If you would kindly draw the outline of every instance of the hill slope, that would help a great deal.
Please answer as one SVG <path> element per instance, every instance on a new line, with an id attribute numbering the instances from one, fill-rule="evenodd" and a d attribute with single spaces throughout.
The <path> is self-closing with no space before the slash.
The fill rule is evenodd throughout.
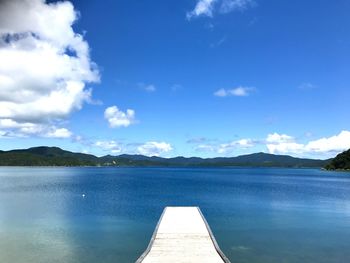
<path id="1" fill-rule="evenodd" d="M 0 165 L 3 166 L 76 166 L 91 165 L 95 165 L 98 160 L 97 156 L 91 155 L 71 152 L 63 150 L 57 147 L 48 147 L 42 146 L 40 147 L 35 147 L 27 149 L 14 150 L 8 151 L 4 151 L 0 152 Z"/>
<path id="2" fill-rule="evenodd" d="M 149 157 L 141 155 L 129 155 L 125 154 L 117 156 L 113 156 L 109 155 L 101 157 L 97 157 L 93 155 L 80 153 L 75 153 L 63 150 L 57 147 L 50 147 L 43 146 L 26 149 L 6 151 L 0 151 L 0 166 L 152 166 L 175 167 L 217 167 L 240 166 L 280 167 L 324 167 L 330 160 L 319 160 L 296 158 L 285 155 L 276 155 L 264 153 L 257 153 L 233 157 L 202 158 L 196 157 L 192 157 L 188 158 L 184 157 L 164 158 L 158 157 Z"/>
<path id="3" fill-rule="evenodd" d="M 350 149 L 346 151 L 337 155 L 335 158 L 330 161 L 331 162 L 324 167 L 328 170 L 350 170 Z"/>

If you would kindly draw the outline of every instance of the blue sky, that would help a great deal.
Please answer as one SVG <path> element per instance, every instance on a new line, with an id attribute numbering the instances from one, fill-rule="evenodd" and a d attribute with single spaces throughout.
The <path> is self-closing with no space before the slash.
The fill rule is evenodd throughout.
<path id="1" fill-rule="evenodd" d="M 54 145 L 69 150 L 93 153 L 97 155 L 131 153 L 170 157 L 179 155 L 208 157 L 219 156 L 234 156 L 258 151 L 315 158 L 328 158 L 350 147 L 350 128 L 348 103 L 350 96 L 350 2 L 344 0 L 328 1 L 219 0 L 85 1 L 55 2 L 15 0 L 1 2 L 0 23 L 0 143 L 2 150 L 43 145 Z"/>

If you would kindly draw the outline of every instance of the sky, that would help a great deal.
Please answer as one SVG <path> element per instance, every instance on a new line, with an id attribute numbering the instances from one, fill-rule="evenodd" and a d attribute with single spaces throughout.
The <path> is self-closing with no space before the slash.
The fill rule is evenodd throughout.
<path id="1" fill-rule="evenodd" d="M 231 156 L 260 152 L 324 159 L 350 148 L 350 117 L 349 110 L 350 88 L 350 2 L 346 0 L 326 1 L 321 0 L 298 1 L 276 0 L 104 0 L 58 1 L 30 0 L 0 0 L 0 150 L 6 150 L 44 145 L 60 147 L 67 150 L 98 155 L 141 154 L 151 156 L 198 156 L 202 157 Z"/>

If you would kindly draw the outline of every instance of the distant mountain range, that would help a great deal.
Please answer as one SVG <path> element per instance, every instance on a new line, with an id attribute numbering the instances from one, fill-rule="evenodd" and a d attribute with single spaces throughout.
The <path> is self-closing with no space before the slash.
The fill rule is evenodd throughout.
<path id="1" fill-rule="evenodd" d="M 165 158 L 159 157 L 149 157 L 141 155 L 132 155 L 124 154 L 116 156 L 108 155 L 102 157 L 98 157 L 90 154 L 76 153 L 64 150 L 57 147 L 50 147 L 43 146 L 34 148 L 5 151 L 0 151 L 0 166 L 117 166 L 140 167 L 195 167 L 228 167 L 233 166 L 278 167 L 323 167 L 330 163 L 332 159 L 324 160 L 297 158 L 285 155 L 278 155 L 263 153 L 256 153 L 234 157 L 218 157 L 214 158 L 184 157 Z"/>

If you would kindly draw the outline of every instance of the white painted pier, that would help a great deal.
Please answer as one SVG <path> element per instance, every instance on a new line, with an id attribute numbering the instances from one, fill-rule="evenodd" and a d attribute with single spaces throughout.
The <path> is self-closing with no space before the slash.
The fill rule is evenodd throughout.
<path id="1" fill-rule="evenodd" d="M 206 220 L 198 207 L 166 207 L 163 212 L 147 249 L 136 262 L 137 263 L 204 263 L 228 263 L 230 262 L 222 252 L 219 247 L 214 237 Z"/>

